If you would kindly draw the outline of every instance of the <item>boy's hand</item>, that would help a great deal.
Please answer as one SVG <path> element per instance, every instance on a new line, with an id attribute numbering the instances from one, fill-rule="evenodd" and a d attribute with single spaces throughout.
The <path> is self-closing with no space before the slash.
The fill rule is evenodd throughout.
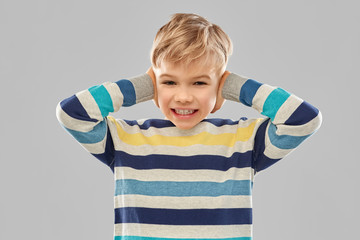
<path id="1" fill-rule="evenodd" d="M 221 108 L 225 100 L 222 96 L 222 90 L 224 83 L 226 79 L 230 73 L 230 72 L 226 70 L 222 76 L 220 80 L 218 89 L 217 98 L 214 108 L 211 112 L 211 113 L 215 113 L 217 110 Z"/>
<path id="2" fill-rule="evenodd" d="M 156 82 L 156 77 L 154 72 L 153 71 L 152 67 L 150 67 L 147 71 L 146 73 L 151 77 L 153 83 L 154 91 L 154 98 L 153 98 L 155 103 L 157 107 L 159 107 L 157 97 Z"/>

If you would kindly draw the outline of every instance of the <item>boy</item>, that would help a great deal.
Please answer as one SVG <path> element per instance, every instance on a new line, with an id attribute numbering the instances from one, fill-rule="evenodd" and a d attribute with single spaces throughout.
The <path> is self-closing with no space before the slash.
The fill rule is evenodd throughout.
<path id="1" fill-rule="evenodd" d="M 218 26 L 195 14 L 174 14 L 171 20 L 158 31 L 151 52 L 152 67 L 145 73 L 138 76 L 113 82 L 107 82 L 79 92 L 57 104 L 57 116 L 60 123 L 86 150 L 110 167 L 115 177 L 115 216 L 114 239 L 138 240 L 145 239 L 218 239 L 233 238 L 239 240 L 252 240 L 252 188 L 254 176 L 287 155 L 309 136 L 316 132 L 321 124 L 321 114 L 316 108 L 292 94 L 280 88 L 275 88 L 238 75 L 225 70 L 232 48 L 231 40 Z M 134 121 L 112 118 L 108 113 L 152 99 L 167 119 L 150 119 Z M 242 118 L 236 121 L 228 119 L 207 119 L 208 114 L 217 111 L 222 105 L 225 99 L 240 102 L 255 109 L 267 118 L 250 119 Z"/>

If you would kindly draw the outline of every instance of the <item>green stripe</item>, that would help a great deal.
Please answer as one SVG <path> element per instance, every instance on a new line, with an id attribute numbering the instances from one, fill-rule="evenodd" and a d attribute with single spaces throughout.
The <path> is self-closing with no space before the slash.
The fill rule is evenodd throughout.
<path id="1" fill-rule="evenodd" d="M 272 91 L 267 98 L 263 106 L 263 110 L 262 114 L 271 118 L 272 122 L 273 121 L 279 109 L 285 101 L 289 98 L 291 94 L 284 90 L 280 88 L 277 88 Z"/>
<path id="2" fill-rule="evenodd" d="M 114 112 L 113 103 L 110 95 L 106 89 L 103 85 L 97 85 L 99 86 L 94 86 L 88 89 L 91 94 L 95 100 L 100 110 L 103 117 L 108 116 L 109 112 Z"/>

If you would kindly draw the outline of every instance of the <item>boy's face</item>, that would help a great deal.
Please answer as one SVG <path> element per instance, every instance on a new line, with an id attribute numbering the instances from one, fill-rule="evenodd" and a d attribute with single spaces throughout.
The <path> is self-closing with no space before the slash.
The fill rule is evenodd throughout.
<path id="1" fill-rule="evenodd" d="M 156 78 L 156 83 L 158 102 L 160 109 L 167 119 L 169 120 L 180 129 L 190 129 L 196 125 L 205 118 L 213 109 L 215 105 L 220 77 L 216 70 L 212 64 L 204 64 L 200 61 L 194 64 L 190 64 L 187 68 L 182 64 L 174 64 L 164 61 L 163 61 L 160 68 L 153 68 Z"/>

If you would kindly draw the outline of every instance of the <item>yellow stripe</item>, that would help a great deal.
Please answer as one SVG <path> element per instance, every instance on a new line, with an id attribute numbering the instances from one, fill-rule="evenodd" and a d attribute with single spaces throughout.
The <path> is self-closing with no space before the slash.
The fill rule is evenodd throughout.
<path id="1" fill-rule="evenodd" d="M 247 142 L 252 135 L 255 127 L 257 123 L 261 119 L 257 119 L 248 126 L 243 128 L 238 128 L 236 133 L 224 133 L 215 135 L 207 132 L 202 132 L 198 134 L 190 136 L 169 136 L 155 135 L 148 137 L 140 133 L 130 134 L 124 131 L 122 128 L 114 118 L 108 115 L 108 119 L 116 125 L 118 135 L 121 140 L 122 141 L 127 144 L 136 146 L 145 145 L 151 145 L 155 146 L 162 145 L 178 146 L 179 147 L 195 145 L 200 143 L 203 145 L 222 145 L 226 146 L 231 147 L 238 141 Z"/>

